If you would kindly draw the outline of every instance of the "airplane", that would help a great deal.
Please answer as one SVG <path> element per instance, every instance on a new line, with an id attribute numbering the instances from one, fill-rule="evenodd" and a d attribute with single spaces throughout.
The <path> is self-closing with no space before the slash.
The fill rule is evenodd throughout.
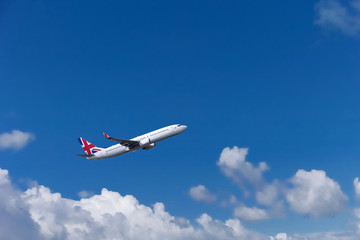
<path id="1" fill-rule="evenodd" d="M 97 147 L 84 139 L 80 137 L 78 140 L 86 154 L 76 154 L 79 156 L 87 158 L 85 159 L 94 160 L 114 157 L 128 152 L 133 152 L 141 148 L 147 150 L 154 148 L 156 146 L 155 143 L 157 142 L 176 135 L 184 131 L 187 127 L 186 125 L 174 124 L 142 135 L 128 140 L 115 138 L 111 137 L 105 133 L 103 133 L 106 138 L 113 141 L 117 142 L 119 143 L 106 148 Z"/>

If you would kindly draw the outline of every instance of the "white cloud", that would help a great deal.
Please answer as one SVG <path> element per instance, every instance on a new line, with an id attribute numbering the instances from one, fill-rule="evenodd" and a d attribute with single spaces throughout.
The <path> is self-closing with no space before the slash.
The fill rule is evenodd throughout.
<path id="1" fill-rule="evenodd" d="M 274 218 L 284 217 L 285 213 L 285 210 L 283 196 L 281 195 L 283 187 L 281 183 L 279 181 L 275 180 L 273 183 L 269 184 L 264 184 L 260 189 L 256 190 L 256 201 L 260 204 L 269 207 L 268 213 L 269 217 Z"/>
<path id="2" fill-rule="evenodd" d="M 189 193 L 191 197 L 192 198 L 197 201 L 202 202 L 211 203 L 215 201 L 216 201 L 216 196 L 210 193 L 206 187 L 202 185 L 198 185 L 190 188 Z"/>
<path id="3" fill-rule="evenodd" d="M 140 204 L 136 198 L 130 195 L 122 196 L 118 193 L 110 191 L 104 188 L 99 195 L 95 195 L 89 198 L 83 198 L 78 201 L 61 197 L 61 193 L 52 193 L 49 188 L 39 185 L 30 188 L 24 192 L 16 189 L 11 183 L 7 170 L 0 169 L 0 233 L 1 239 L 56 240 L 93 240 L 102 239 L 125 240 L 159 239 L 188 240 L 214 240 L 218 239 L 239 240 L 251 239 L 264 240 L 269 238 L 258 233 L 245 229 L 237 219 L 230 219 L 224 222 L 212 219 L 209 215 L 203 214 L 197 220 L 198 226 L 192 225 L 189 220 L 179 217 L 175 217 L 166 212 L 163 203 L 156 203 L 151 207 Z"/>
<path id="4" fill-rule="evenodd" d="M 213 220 L 210 216 L 206 214 L 202 214 L 200 218 L 197 219 L 197 221 L 201 226 L 204 230 L 204 239 L 217 239 L 221 240 L 240 239 L 248 240 L 249 239 L 256 240 L 269 239 L 262 235 L 248 230 L 244 228 L 241 224 L 239 220 L 235 219 L 230 219 L 223 223 L 217 220 Z"/>
<path id="5" fill-rule="evenodd" d="M 354 183 L 355 195 L 357 200 L 360 200 L 360 184 L 359 179 L 357 176 L 354 180 L 353 185 Z"/>
<path id="6" fill-rule="evenodd" d="M 255 188 L 251 189 L 255 195 L 257 203 L 267 207 L 267 209 L 261 209 L 257 206 L 250 208 L 241 206 L 234 209 L 234 215 L 239 218 L 248 221 L 253 221 L 272 218 L 284 217 L 286 211 L 284 204 L 285 200 L 289 203 L 292 210 L 298 213 L 314 217 L 331 217 L 341 212 L 344 208 L 347 201 L 347 197 L 341 190 L 339 184 L 332 179 L 326 176 L 324 171 L 313 170 L 309 172 L 300 169 L 290 180 L 291 187 L 285 187 L 285 181 L 281 181 L 275 180 L 271 183 L 267 183 L 263 178 L 263 172 L 269 169 L 265 162 L 261 162 L 257 167 L 246 161 L 246 157 L 248 153 L 248 148 L 239 148 L 235 146 L 233 149 L 227 148 L 223 150 L 217 163 L 223 173 L 241 186 L 246 191 L 247 184 Z M 227 201 L 223 201 L 223 206 L 229 205 Z"/>
<path id="7" fill-rule="evenodd" d="M 355 208 L 353 212 L 356 217 L 360 219 L 360 208 L 356 208 L 356 210 Z"/>
<path id="8" fill-rule="evenodd" d="M 346 195 L 342 192 L 338 183 L 326 176 L 326 172 L 319 170 L 311 170 L 310 172 L 303 170 L 298 170 L 295 176 L 292 177 L 290 181 L 293 185 L 293 188 L 287 189 L 285 193 L 286 199 L 294 211 L 298 213 L 315 217 L 331 217 L 342 211 L 347 200 Z"/>
<path id="9" fill-rule="evenodd" d="M 287 239 L 287 234 L 285 233 L 279 233 L 274 237 L 269 238 L 272 240 L 287 240 L 288 238 Z"/>
<path id="10" fill-rule="evenodd" d="M 348 6 L 344 5 L 338 0 L 320 0 L 316 5 L 315 9 L 317 13 L 317 18 L 314 23 L 324 27 L 337 28 L 345 34 L 350 35 L 356 35 L 360 33 L 360 0 L 354 0 L 350 1 Z"/>
<path id="11" fill-rule="evenodd" d="M 256 193 L 256 199 L 258 203 L 269 206 L 274 204 L 277 200 L 278 196 L 278 191 L 279 193 L 277 182 L 273 183 L 275 184 L 267 184 L 259 190 Z"/>
<path id="12" fill-rule="evenodd" d="M 242 205 L 242 202 L 241 202 L 237 199 L 235 195 L 232 194 L 226 198 L 222 199 L 220 202 L 220 206 L 223 207 L 228 208 L 226 207 L 231 207 L 238 206 Z"/>
<path id="13" fill-rule="evenodd" d="M 256 207 L 251 208 L 243 206 L 242 207 L 238 207 L 234 209 L 234 216 L 242 220 L 248 221 L 250 222 L 262 220 L 270 218 L 266 210 L 260 209 Z"/>
<path id="14" fill-rule="evenodd" d="M 242 207 L 234 209 L 234 215 L 247 221 L 255 221 L 265 219 L 272 217 L 284 217 L 284 207 L 281 192 L 281 183 L 276 180 L 271 183 L 267 183 L 263 178 L 263 173 L 269 169 L 268 165 L 264 162 L 260 162 L 257 167 L 245 160 L 248 153 L 248 148 L 239 148 L 236 146 L 231 149 L 227 147 L 223 150 L 217 163 L 223 173 L 229 177 L 245 191 L 245 195 L 249 198 L 250 192 L 245 188 L 248 186 L 253 187 L 253 191 L 255 195 L 257 203 L 267 206 L 268 210 L 262 210 L 258 208 L 250 208 Z M 237 201 L 222 201 L 222 206 L 231 205 L 239 205 Z M 248 216 L 246 216 L 245 212 L 249 212 L 252 213 Z"/>
<path id="15" fill-rule="evenodd" d="M 30 239 L 43 239 L 39 233 L 39 226 L 34 222 L 29 213 L 27 209 L 27 205 L 21 197 L 22 192 L 14 187 L 11 183 L 7 170 L 0 169 L 0 235 L 1 239 L 11 239 L 15 240 Z"/>
<path id="16" fill-rule="evenodd" d="M 94 193 L 90 191 L 83 190 L 79 192 L 78 193 L 77 195 L 81 198 L 88 198 L 96 194 L 94 194 Z"/>
<path id="17" fill-rule="evenodd" d="M 223 150 L 217 163 L 221 170 L 226 176 L 231 178 L 235 183 L 239 184 L 240 187 L 244 188 L 246 182 L 256 187 L 260 186 L 263 182 L 262 173 L 268 169 L 268 165 L 264 162 L 260 162 L 258 167 L 254 167 L 250 162 L 246 161 L 246 156 L 248 153 L 248 148 L 239 148 L 235 146 L 231 149 L 228 147 Z"/>
<path id="18" fill-rule="evenodd" d="M 359 240 L 360 236 L 354 232 L 322 232 L 320 233 L 315 233 L 307 234 L 305 235 L 295 234 L 291 236 L 286 235 L 286 240 Z M 283 239 L 279 239 L 269 238 L 272 240 L 281 240 Z"/>
<path id="19" fill-rule="evenodd" d="M 239 203 L 239 202 L 235 196 L 233 195 L 232 194 L 229 198 L 228 204 L 229 203 L 230 205 L 234 205 L 238 203 Z"/>
<path id="20" fill-rule="evenodd" d="M 4 150 L 7 149 L 14 149 L 18 150 L 24 148 L 30 141 L 35 139 L 35 138 L 34 134 L 27 132 L 23 132 L 18 130 L 14 130 L 10 133 L 6 133 L 0 134 L 0 149 Z"/>
<path id="21" fill-rule="evenodd" d="M 357 219 L 358 221 L 354 223 L 356 231 L 360 236 L 360 220 L 359 222 L 360 216 L 360 208 L 355 208 L 353 211 L 353 213 Z"/>

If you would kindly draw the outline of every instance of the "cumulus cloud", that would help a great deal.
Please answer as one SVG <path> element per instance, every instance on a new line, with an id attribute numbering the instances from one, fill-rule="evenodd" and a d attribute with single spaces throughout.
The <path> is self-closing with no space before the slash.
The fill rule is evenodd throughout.
<path id="1" fill-rule="evenodd" d="M 193 199 L 200 202 L 212 203 L 212 202 L 216 201 L 216 196 L 210 193 L 206 187 L 202 185 L 198 185 L 190 188 L 189 193 L 192 199 Z"/>
<path id="2" fill-rule="evenodd" d="M 298 170 L 295 176 L 292 177 L 290 181 L 294 187 L 286 190 L 285 195 L 288 202 L 293 210 L 298 213 L 315 217 L 331 217 L 342 211 L 347 200 L 347 196 L 341 191 L 339 184 L 332 179 L 326 176 L 326 172 L 319 170 L 314 170 L 308 171 L 302 170 Z"/>
<path id="3" fill-rule="evenodd" d="M 317 16 L 315 23 L 323 27 L 329 28 L 335 28 L 341 30 L 344 34 L 351 35 L 356 35 L 360 33 L 360 0 L 353 0 L 349 2 L 349 5 L 344 5 L 338 0 L 320 0 L 315 7 L 316 12 Z"/>
<path id="4" fill-rule="evenodd" d="M 257 206 L 250 208 L 242 206 L 239 202 L 234 210 L 234 216 L 246 221 L 255 221 L 270 218 L 284 217 L 286 210 L 284 202 L 288 202 L 292 210 L 298 213 L 317 218 L 324 217 L 333 217 L 343 210 L 347 201 L 347 197 L 341 190 L 339 184 L 332 179 L 326 176 L 325 171 L 313 170 L 309 172 L 300 169 L 289 181 L 292 186 L 285 187 L 287 181 L 283 181 L 275 180 L 271 183 L 266 182 L 263 177 L 263 173 L 269 168 L 265 162 L 259 163 L 258 167 L 245 160 L 248 153 L 248 148 L 239 148 L 235 146 L 232 149 L 227 147 L 223 150 L 217 163 L 223 173 L 229 177 L 243 189 L 247 191 L 246 186 L 252 186 L 251 193 L 255 194 L 256 203 L 267 207 L 263 210 Z M 360 185 L 357 178 L 354 181 L 355 189 L 358 185 L 360 195 Z M 227 201 L 223 201 L 223 206 L 230 205 Z"/>
<path id="5" fill-rule="evenodd" d="M 27 132 L 23 132 L 18 130 L 14 130 L 10 133 L 6 133 L 0 134 L 0 149 L 4 150 L 7 149 L 13 149 L 18 150 L 23 148 L 31 141 L 35 138 L 34 134 Z"/>
<path id="6" fill-rule="evenodd" d="M 39 233 L 39 227 L 36 223 L 31 217 L 27 209 L 27 205 L 21 197 L 22 192 L 14 187 L 11 183 L 7 170 L 0 169 L 0 233 L 1 239 L 12 239 L 16 240 L 29 239 L 43 239 Z"/>
<path id="7" fill-rule="evenodd" d="M 241 224 L 239 220 L 235 219 L 230 219 L 223 223 L 217 220 L 213 220 L 210 216 L 206 214 L 202 214 L 200 218 L 197 219 L 197 222 L 201 225 L 204 230 L 204 239 L 229 239 L 227 240 L 234 239 L 255 239 L 253 240 L 269 239 L 262 235 L 248 230 L 244 228 Z"/>
<path id="8" fill-rule="evenodd" d="M 207 214 L 201 215 L 197 220 L 197 226 L 192 225 L 189 220 L 181 217 L 175 217 L 166 212 L 163 203 L 156 203 L 151 207 L 139 203 L 135 197 L 130 195 L 123 196 L 116 192 L 110 191 L 104 188 L 99 195 L 95 195 L 89 198 L 83 198 L 78 201 L 61 197 L 61 193 L 52 193 L 49 188 L 41 185 L 34 186 L 25 191 L 18 190 L 12 184 L 7 171 L 0 169 L 0 237 L 6 239 L 51 240 L 55 239 L 64 240 L 93 240 L 102 239 L 125 240 L 155 239 L 194 240 L 216 239 L 241 240 L 249 239 L 264 240 L 268 238 L 258 233 L 245 229 L 238 219 L 229 219 L 224 222 L 213 219 Z"/>
<path id="9" fill-rule="evenodd" d="M 354 180 L 353 185 L 354 183 L 355 195 L 357 200 L 360 200 L 360 184 L 359 179 L 357 176 Z"/>
<path id="10" fill-rule="evenodd" d="M 217 163 L 221 170 L 226 176 L 230 178 L 241 187 L 245 189 L 245 184 L 248 183 L 256 187 L 258 187 L 263 183 L 263 179 L 262 175 L 264 171 L 268 170 L 268 165 L 264 162 L 260 162 L 258 167 L 254 167 L 251 162 L 246 161 L 246 157 L 248 153 L 248 148 L 239 148 L 235 145 L 232 149 L 228 147 L 223 150 Z"/>
<path id="11" fill-rule="evenodd" d="M 234 212 L 234 216 L 242 220 L 244 220 L 250 222 L 262 220 L 270 218 L 266 210 L 260 209 L 256 207 L 251 208 L 244 206 L 241 207 L 239 207 L 235 208 Z"/>

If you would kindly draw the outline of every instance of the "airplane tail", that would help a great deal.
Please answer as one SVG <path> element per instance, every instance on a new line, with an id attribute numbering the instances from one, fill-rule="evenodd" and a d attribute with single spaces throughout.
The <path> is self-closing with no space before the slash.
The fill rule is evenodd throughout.
<path id="1" fill-rule="evenodd" d="M 78 140 L 86 154 L 89 155 L 91 155 L 99 151 L 103 150 L 103 148 L 97 147 L 86 140 L 80 137 L 79 139 L 78 137 Z"/>

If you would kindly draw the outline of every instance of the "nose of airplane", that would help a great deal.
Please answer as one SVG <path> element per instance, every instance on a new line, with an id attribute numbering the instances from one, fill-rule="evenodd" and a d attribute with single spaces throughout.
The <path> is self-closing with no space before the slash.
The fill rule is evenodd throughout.
<path id="1" fill-rule="evenodd" d="M 185 125 L 183 125 L 181 126 L 182 130 L 183 131 L 187 129 L 187 126 Z"/>

